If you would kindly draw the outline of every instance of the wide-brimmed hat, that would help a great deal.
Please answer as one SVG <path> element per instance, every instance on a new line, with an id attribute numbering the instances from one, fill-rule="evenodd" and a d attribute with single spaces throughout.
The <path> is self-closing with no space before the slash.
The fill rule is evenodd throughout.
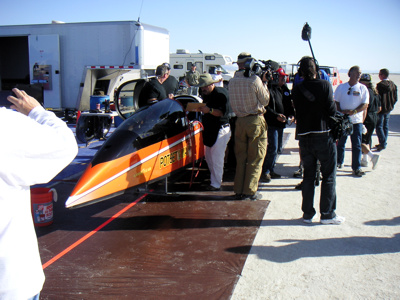
<path id="1" fill-rule="evenodd" d="M 220 82 L 217 80 L 213 80 L 210 74 L 208 73 L 204 73 L 206 74 L 201 74 L 199 78 L 199 84 L 196 85 L 196 87 L 204 87 L 212 84 L 215 83 Z"/>
<path id="2" fill-rule="evenodd" d="M 248 60 L 252 58 L 250 53 L 244 52 L 243 52 L 238 55 L 237 63 L 236 61 L 237 65 L 239 63 L 244 63 Z"/>

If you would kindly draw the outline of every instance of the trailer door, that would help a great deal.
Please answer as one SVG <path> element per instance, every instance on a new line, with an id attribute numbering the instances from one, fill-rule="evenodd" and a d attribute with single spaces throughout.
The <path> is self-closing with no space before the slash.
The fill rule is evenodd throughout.
<path id="1" fill-rule="evenodd" d="M 29 61 L 31 84 L 42 86 L 44 106 L 47 108 L 62 108 L 61 102 L 60 59 L 59 35 L 30 35 L 28 40 L 29 48 Z"/>

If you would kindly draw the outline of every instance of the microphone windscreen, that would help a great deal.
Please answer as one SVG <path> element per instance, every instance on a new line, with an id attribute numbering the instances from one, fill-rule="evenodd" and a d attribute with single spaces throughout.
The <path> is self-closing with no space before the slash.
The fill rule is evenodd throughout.
<path id="1" fill-rule="evenodd" d="M 305 41 L 307 41 L 311 39 L 311 28 L 308 24 L 307 22 L 303 27 L 302 32 L 302 39 Z"/>

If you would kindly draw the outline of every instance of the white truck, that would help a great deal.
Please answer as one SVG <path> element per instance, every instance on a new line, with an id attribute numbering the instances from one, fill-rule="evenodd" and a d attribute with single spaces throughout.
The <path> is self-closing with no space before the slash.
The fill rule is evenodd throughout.
<path id="1" fill-rule="evenodd" d="M 49 24 L 0 26 L 0 97 L 4 99 L 15 85 L 27 90 L 40 91 L 38 96 L 46 108 L 55 109 L 75 109 L 79 111 L 90 110 L 90 97 L 96 94 L 109 95 L 111 102 L 116 87 L 126 80 L 145 78 L 154 74 L 156 66 L 169 61 L 169 32 L 165 29 L 133 21 L 70 23 L 54 22 Z"/>
<path id="2" fill-rule="evenodd" d="M 211 74 L 215 74 L 215 69 L 219 66 L 222 70 L 222 74 L 225 85 L 233 76 L 233 71 L 227 68 L 233 69 L 232 63 L 232 58 L 229 56 L 216 53 L 202 53 L 200 50 L 199 53 L 189 53 L 189 51 L 184 49 L 178 49 L 175 53 L 171 53 L 170 55 L 171 75 L 175 76 L 179 80 L 184 76 L 187 71 L 191 69 L 191 65 L 195 64 L 198 72 L 202 73 L 206 72 Z"/>

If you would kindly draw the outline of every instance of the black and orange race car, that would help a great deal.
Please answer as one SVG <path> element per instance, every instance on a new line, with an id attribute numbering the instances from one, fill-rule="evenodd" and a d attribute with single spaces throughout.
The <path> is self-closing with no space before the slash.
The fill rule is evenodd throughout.
<path id="1" fill-rule="evenodd" d="M 82 206 L 111 198 L 123 193 L 128 189 L 144 185 L 163 179 L 180 170 L 192 165 L 204 157 L 204 148 L 202 136 L 203 129 L 201 122 L 197 120 L 196 113 L 186 111 L 187 102 L 201 102 L 199 98 L 192 96 L 179 96 L 175 99 L 166 99 L 149 106 L 143 107 L 137 110 L 133 105 L 118 105 L 120 115 L 127 118 L 107 139 L 95 155 L 92 161 L 82 175 L 65 204 L 67 208 Z M 123 97 L 131 97 L 126 94 L 133 90 L 125 89 L 119 91 Z M 121 100 L 121 96 L 114 98 Z"/>

